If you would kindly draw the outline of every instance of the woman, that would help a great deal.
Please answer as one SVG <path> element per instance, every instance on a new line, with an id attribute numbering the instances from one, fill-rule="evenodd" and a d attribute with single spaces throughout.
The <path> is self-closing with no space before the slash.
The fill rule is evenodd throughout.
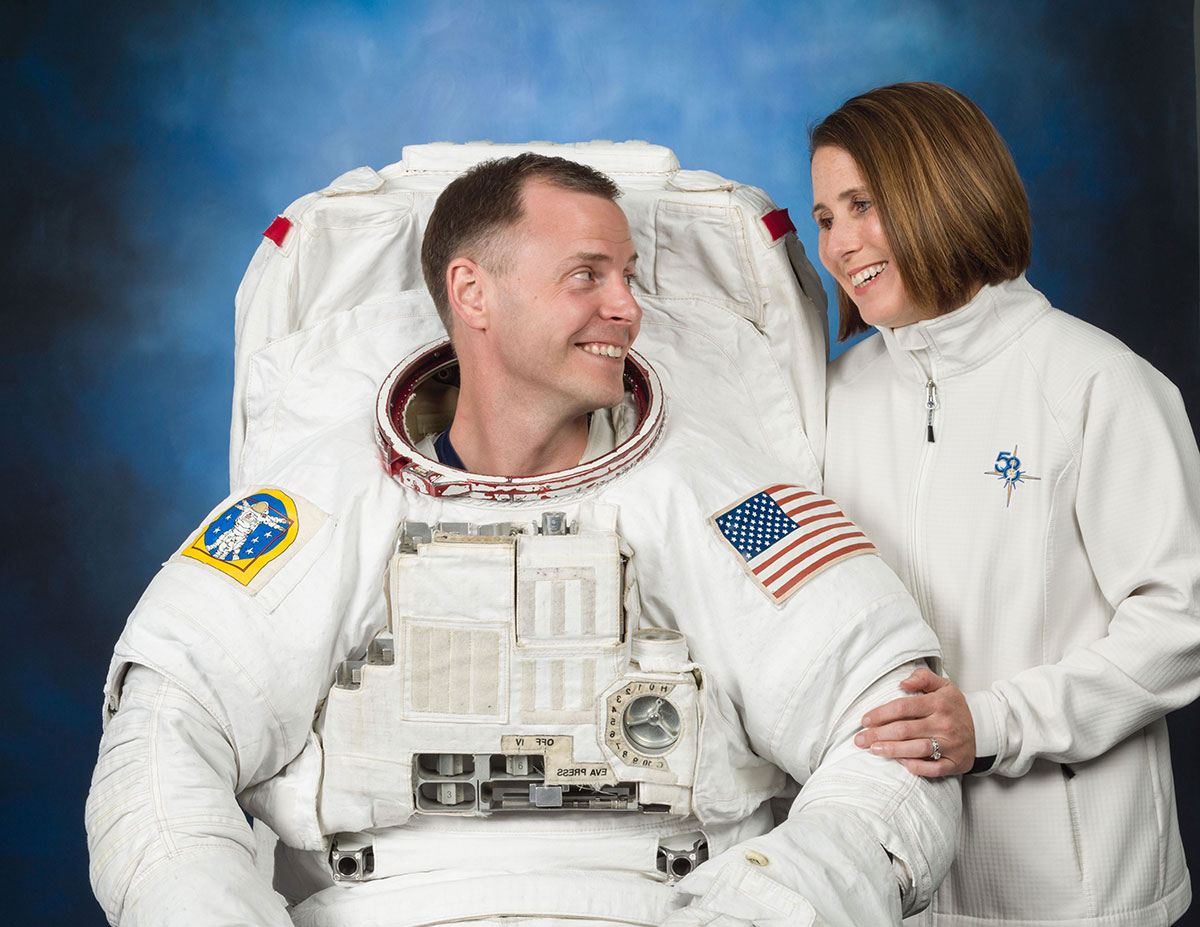
<path id="1" fill-rule="evenodd" d="M 846 102 L 811 134 L 813 187 L 822 261 L 839 285 L 841 339 L 875 325 L 880 332 L 837 358 L 830 370 L 825 490 L 865 529 L 913 594 L 944 645 L 947 680 L 922 671 L 905 682 L 910 695 L 869 711 L 856 743 L 927 777 L 963 773 L 963 819 L 956 862 L 922 922 L 977 927 L 984 924 L 1127 925 L 1169 924 L 1187 910 L 1190 888 L 1177 824 L 1164 715 L 1200 694 L 1200 459 L 1179 394 L 1165 378 L 1114 338 L 1052 307 L 1023 277 L 1031 255 L 1027 198 L 1007 148 L 985 116 L 963 95 L 935 83 L 908 83 L 877 89 Z"/>

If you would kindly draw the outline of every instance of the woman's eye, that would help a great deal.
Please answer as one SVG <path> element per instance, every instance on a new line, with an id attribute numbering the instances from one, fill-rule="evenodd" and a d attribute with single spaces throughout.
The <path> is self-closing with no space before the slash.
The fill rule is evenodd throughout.
<path id="1" fill-rule="evenodd" d="M 636 274 L 631 273 L 625 275 L 625 282 L 627 286 L 632 289 L 637 283 L 637 278 Z"/>
<path id="2" fill-rule="evenodd" d="M 852 203 L 852 208 L 858 212 L 866 212 L 872 205 L 871 201 L 864 199 L 855 199 Z"/>

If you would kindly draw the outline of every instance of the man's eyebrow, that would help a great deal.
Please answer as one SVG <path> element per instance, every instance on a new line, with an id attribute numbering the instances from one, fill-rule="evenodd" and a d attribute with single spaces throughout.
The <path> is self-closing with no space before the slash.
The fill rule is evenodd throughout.
<path id="1" fill-rule="evenodd" d="M 570 257 L 567 261 L 583 261 L 593 263 L 614 263 L 613 258 L 607 254 L 596 252 L 577 252 Z M 636 262 L 637 257 L 636 253 L 625 263 L 631 263 Z"/>
<path id="2" fill-rule="evenodd" d="M 597 252 L 576 252 L 562 262 L 563 267 L 581 262 L 595 264 L 612 264 L 616 263 L 612 256 L 608 254 Z M 636 252 L 628 260 L 625 264 L 632 264 L 636 262 L 638 258 Z"/>
<path id="3" fill-rule="evenodd" d="M 837 201 L 844 201 L 858 195 L 868 196 L 869 192 L 863 187 L 855 187 L 842 192 L 837 197 Z M 815 203 L 812 208 L 812 213 L 815 215 L 818 211 L 828 208 L 824 203 Z"/>

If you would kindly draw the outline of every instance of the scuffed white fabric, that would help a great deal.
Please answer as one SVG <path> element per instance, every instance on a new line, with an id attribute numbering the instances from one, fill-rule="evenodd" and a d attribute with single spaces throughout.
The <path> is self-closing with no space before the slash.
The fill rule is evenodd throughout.
<path id="1" fill-rule="evenodd" d="M 291 925 L 282 900 L 253 866 L 253 839 L 245 817 L 235 798 L 237 758 L 227 732 L 182 688 L 143 666 L 131 666 L 124 681 L 116 723 L 106 725 L 87 809 L 94 887 L 110 923 L 127 925 L 200 924 Z"/>
<path id="2" fill-rule="evenodd" d="M 963 778 L 964 824 L 954 867 L 922 922 L 937 924 L 1151 925 L 1177 919 L 1190 902 L 1190 888 L 1177 826 L 1165 714 L 1200 694 L 1200 459 L 1180 397 L 1168 380 L 1114 338 L 1053 308 L 1023 277 L 981 291 L 968 305 L 944 316 L 870 337 L 833 362 L 830 374 L 825 488 L 865 530 L 914 595 L 944 647 L 946 673 L 965 691 L 976 729 L 976 755 L 997 757 L 988 774 Z M 933 443 L 927 440 L 926 382 L 937 385 Z M 1020 480 L 1006 465 L 1012 455 L 1020 461 Z"/>

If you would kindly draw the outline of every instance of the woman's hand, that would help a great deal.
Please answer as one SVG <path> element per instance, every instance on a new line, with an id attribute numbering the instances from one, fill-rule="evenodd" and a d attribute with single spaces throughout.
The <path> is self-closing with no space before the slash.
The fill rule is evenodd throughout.
<path id="1" fill-rule="evenodd" d="M 870 711 L 862 720 L 864 730 L 855 736 L 855 744 L 878 755 L 895 758 L 913 773 L 927 778 L 965 773 L 971 769 L 975 760 L 975 736 L 973 720 L 962 691 L 948 680 L 923 667 L 916 670 L 900 684 L 905 691 L 916 694 L 894 700 Z M 940 758 L 935 760 L 932 755 L 940 750 Z"/>

